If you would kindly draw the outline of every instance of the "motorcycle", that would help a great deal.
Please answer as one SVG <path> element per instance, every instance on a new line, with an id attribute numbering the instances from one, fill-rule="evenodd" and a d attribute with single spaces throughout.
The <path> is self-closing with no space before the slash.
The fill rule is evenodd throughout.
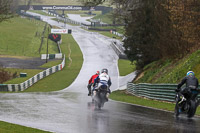
<path id="1" fill-rule="evenodd" d="M 182 114 L 187 114 L 187 117 L 190 118 L 194 116 L 196 111 L 196 107 L 197 108 L 199 104 L 199 100 L 197 96 L 198 96 L 199 92 L 199 90 L 197 89 L 188 89 L 190 90 L 185 93 L 184 94 L 184 95 L 178 92 L 177 93 L 175 98 L 176 102 L 175 109 L 175 116 L 177 117 L 180 115 L 178 114 L 184 113 Z"/>
<path id="2" fill-rule="evenodd" d="M 108 101 L 106 97 L 107 91 L 108 90 L 108 86 L 106 85 L 102 85 L 98 88 L 100 89 L 95 89 L 96 93 L 96 94 L 93 98 L 93 100 L 95 104 L 95 106 L 99 108 L 100 110 L 104 105 L 104 103 Z"/>

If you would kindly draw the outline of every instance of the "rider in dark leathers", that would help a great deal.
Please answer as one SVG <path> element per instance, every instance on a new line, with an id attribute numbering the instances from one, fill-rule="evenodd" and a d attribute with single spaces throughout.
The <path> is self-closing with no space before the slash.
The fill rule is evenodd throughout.
<path id="1" fill-rule="evenodd" d="M 187 71 L 187 76 L 183 78 L 181 82 L 179 83 L 177 87 L 176 92 L 178 92 L 184 95 L 187 93 L 190 93 L 191 89 L 197 89 L 199 85 L 198 80 L 195 76 L 193 71 L 189 71 L 188 73 Z M 181 89 L 182 85 L 185 84 L 186 82 L 186 87 Z"/>

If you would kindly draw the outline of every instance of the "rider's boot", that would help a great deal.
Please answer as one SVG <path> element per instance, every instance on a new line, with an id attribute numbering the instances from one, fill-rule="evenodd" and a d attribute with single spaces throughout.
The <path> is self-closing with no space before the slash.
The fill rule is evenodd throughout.
<path id="1" fill-rule="evenodd" d="M 91 96 L 91 91 L 89 91 L 88 96 Z"/>
<path id="2" fill-rule="evenodd" d="M 89 91 L 88 96 L 92 95 L 91 94 L 91 84 L 88 84 L 87 89 L 88 87 L 88 93 Z"/>

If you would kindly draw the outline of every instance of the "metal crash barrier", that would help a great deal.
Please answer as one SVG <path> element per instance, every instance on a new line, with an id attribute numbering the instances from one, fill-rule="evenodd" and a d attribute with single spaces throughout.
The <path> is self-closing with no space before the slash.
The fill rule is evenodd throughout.
<path id="1" fill-rule="evenodd" d="M 171 102 L 175 102 L 175 94 L 176 96 L 175 89 L 177 88 L 177 84 L 151 84 L 147 83 L 135 84 L 129 82 L 127 85 L 127 87 L 126 92 L 133 95 L 138 96 L 139 96 L 151 99 L 165 101 Z M 200 95 L 198 95 L 198 98 L 200 98 Z M 200 89 L 200 86 L 199 87 Z"/>
<path id="2" fill-rule="evenodd" d="M 47 69 L 39 73 L 25 81 L 25 82 L 17 84 L 0 84 L 0 92 L 17 92 L 26 90 L 28 88 L 40 80 L 50 75 L 63 69 L 65 65 L 65 54 L 62 62 L 61 64 L 60 64 Z"/>
<path id="3" fill-rule="evenodd" d="M 177 88 L 177 84 L 152 84 L 144 83 L 138 84 L 128 83 L 127 85 L 127 89 L 126 91 L 131 94 L 137 96 L 145 97 L 151 99 L 166 101 L 173 102 L 175 101 L 175 89 Z"/>

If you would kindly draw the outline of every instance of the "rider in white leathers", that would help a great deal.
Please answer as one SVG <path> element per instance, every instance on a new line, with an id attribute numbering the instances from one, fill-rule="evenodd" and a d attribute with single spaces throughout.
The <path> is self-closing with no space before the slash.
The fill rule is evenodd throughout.
<path id="1" fill-rule="evenodd" d="M 110 93 L 111 93 L 110 89 L 109 89 L 112 83 L 111 84 L 111 79 L 109 75 L 108 74 L 108 70 L 106 69 L 102 69 L 101 74 L 95 79 L 95 83 L 98 83 L 98 86 L 94 89 L 97 90 L 98 90 L 101 85 L 106 85 L 107 87 L 107 96 L 106 94 L 107 101 Z M 94 97 L 96 95 L 96 91 L 94 91 Z"/>

